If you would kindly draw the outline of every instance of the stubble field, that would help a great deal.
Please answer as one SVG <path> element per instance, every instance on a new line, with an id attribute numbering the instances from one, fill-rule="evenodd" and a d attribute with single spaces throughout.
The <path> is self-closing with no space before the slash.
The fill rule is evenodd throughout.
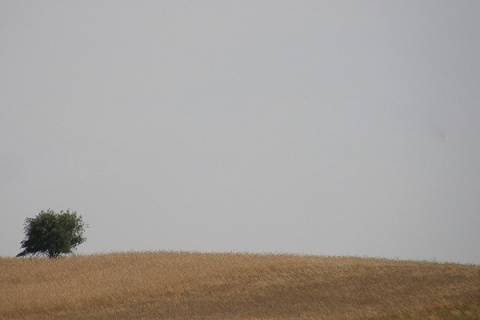
<path id="1" fill-rule="evenodd" d="M 0 258 L 0 319 L 346 319 L 480 319 L 480 266 L 371 259 L 278 255 L 176 253 L 172 252 L 153 252 L 149 253 L 126 253 L 72 257 L 53 260 Z"/>

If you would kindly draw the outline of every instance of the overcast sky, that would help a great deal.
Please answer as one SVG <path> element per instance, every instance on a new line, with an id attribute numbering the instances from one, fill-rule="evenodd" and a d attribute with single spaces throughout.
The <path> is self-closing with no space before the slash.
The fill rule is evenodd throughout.
<path id="1" fill-rule="evenodd" d="M 0 256 L 13 256 L 20 251 L 24 219 L 47 209 L 77 211 L 90 226 L 86 234 L 88 241 L 77 249 L 82 254 L 135 250 L 178 250 L 220 252 L 274 252 L 341 256 L 346 255 L 471 263 L 480 263 L 480 1 L 62 1 L 0 1 Z"/>

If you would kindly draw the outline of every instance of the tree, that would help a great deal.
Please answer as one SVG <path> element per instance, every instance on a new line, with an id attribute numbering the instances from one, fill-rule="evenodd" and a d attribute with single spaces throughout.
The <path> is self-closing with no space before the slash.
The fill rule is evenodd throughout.
<path id="1" fill-rule="evenodd" d="M 34 218 L 26 218 L 24 226 L 25 238 L 21 243 L 21 248 L 25 249 L 16 256 L 19 257 L 29 255 L 40 255 L 44 254 L 51 258 L 56 258 L 62 254 L 68 254 L 79 245 L 87 240 L 83 235 L 84 231 L 87 226 L 83 223 L 81 216 L 74 211 L 69 211 L 57 213 L 50 209 L 46 211 L 42 211 Z"/>

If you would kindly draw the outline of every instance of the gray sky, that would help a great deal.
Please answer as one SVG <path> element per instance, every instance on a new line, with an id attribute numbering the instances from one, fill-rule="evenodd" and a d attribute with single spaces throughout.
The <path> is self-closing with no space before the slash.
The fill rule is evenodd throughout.
<path id="1" fill-rule="evenodd" d="M 134 250 L 167 250 L 279 252 L 331 255 L 349 255 L 480 263 L 480 19 L 480 1 L 256 1 L 0 1 L 0 257 L 18 254 L 24 219 L 49 208 L 76 210 L 90 226 L 86 234 L 88 241 L 79 247 L 79 254 Z"/>

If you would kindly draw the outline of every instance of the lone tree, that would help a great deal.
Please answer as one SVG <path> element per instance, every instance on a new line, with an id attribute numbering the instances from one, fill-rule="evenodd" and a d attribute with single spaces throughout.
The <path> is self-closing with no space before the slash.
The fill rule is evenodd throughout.
<path id="1" fill-rule="evenodd" d="M 25 249 L 16 256 L 19 257 L 29 255 L 48 255 L 49 258 L 56 258 L 62 254 L 68 254 L 79 245 L 87 240 L 83 236 L 84 230 L 87 226 L 83 222 L 81 216 L 74 211 L 69 211 L 57 213 L 50 209 L 46 211 L 42 211 L 34 218 L 26 218 L 24 226 L 25 238 L 21 243 L 21 248 Z"/>

